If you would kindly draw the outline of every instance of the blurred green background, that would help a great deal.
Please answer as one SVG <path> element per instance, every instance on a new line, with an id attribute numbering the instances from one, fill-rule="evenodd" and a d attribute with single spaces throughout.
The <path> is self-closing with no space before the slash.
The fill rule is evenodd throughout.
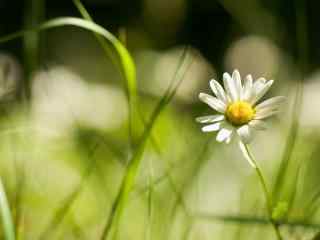
<path id="1" fill-rule="evenodd" d="M 257 134 L 252 145 L 253 152 L 267 179 L 267 183 L 273 194 L 274 204 L 285 201 L 289 209 L 278 219 L 284 239 L 316 239 L 320 226 L 319 204 L 320 190 L 319 186 L 320 100 L 320 61 L 318 21 L 319 2 L 298 0 L 218 0 L 83 0 L 83 5 L 95 22 L 117 36 L 133 57 L 137 72 L 137 98 L 133 110 L 128 102 L 126 81 L 114 60 L 118 56 L 107 41 L 103 48 L 93 32 L 74 26 L 65 26 L 39 32 L 27 32 L 20 38 L 0 42 L 0 135 L 0 171 L 11 209 L 17 239 L 102 239 L 114 207 L 123 200 L 116 199 L 125 176 L 132 176 L 130 190 L 124 199 L 122 212 L 113 221 L 111 239 L 192 239 L 275 239 L 274 232 L 268 223 L 264 199 L 258 179 L 234 142 L 228 145 L 215 143 L 215 134 L 202 133 L 194 118 L 209 113 L 210 109 L 198 100 L 198 92 L 210 92 L 209 80 L 213 78 L 221 82 L 222 73 L 238 69 L 243 77 L 251 73 L 255 79 L 261 77 L 276 80 L 268 95 L 282 95 L 289 98 L 282 113 L 271 122 L 268 130 Z M 3 37 L 19 30 L 34 29 L 47 20 L 64 16 L 83 18 L 74 3 L 79 1 L 11 0 L 0 0 L 0 32 Z M 162 106 L 161 115 L 156 112 L 157 121 L 147 136 L 143 135 L 156 106 Z M 134 160 L 138 163 L 135 176 L 128 174 Z M 160 105 L 168 89 L 175 94 Z M 106 55 L 105 48 L 111 50 L 112 57 Z M 176 89 L 171 87 L 181 79 L 181 83 Z"/>

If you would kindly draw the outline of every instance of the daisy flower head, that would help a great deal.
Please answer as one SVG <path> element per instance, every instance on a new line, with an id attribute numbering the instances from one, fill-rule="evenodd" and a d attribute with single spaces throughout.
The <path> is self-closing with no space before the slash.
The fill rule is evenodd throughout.
<path id="1" fill-rule="evenodd" d="M 223 81 L 224 89 L 214 78 L 210 82 L 210 86 L 215 96 L 212 96 L 205 93 L 200 93 L 199 96 L 200 100 L 207 104 L 218 113 L 213 115 L 198 117 L 196 120 L 201 123 L 206 124 L 202 129 L 203 132 L 212 132 L 217 131 L 216 141 L 229 143 L 231 141 L 232 137 L 238 135 L 244 143 L 248 143 L 252 140 L 253 130 L 262 130 L 266 129 L 266 125 L 265 120 L 279 112 L 281 106 L 285 98 L 282 96 L 273 97 L 259 103 L 259 101 L 267 92 L 273 83 L 273 80 L 267 80 L 264 78 L 260 78 L 254 81 L 251 75 L 247 75 L 243 82 L 238 70 L 234 70 L 231 77 L 228 73 L 223 73 Z"/>

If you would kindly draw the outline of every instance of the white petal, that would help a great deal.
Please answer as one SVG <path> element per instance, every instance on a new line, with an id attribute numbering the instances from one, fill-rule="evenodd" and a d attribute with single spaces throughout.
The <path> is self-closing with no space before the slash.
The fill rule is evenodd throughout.
<path id="1" fill-rule="evenodd" d="M 224 119 L 224 115 L 218 114 L 216 115 L 212 115 L 204 116 L 196 118 L 196 121 L 202 123 L 211 123 L 220 121 Z"/>
<path id="2" fill-rule="evenodd" d="M 254 91 L 258 91 L 262 88 L 263 88 L 267 81 L 266 79 L 262 77 L 262 78 L 257 79 L 254 83 L 253 86 L 253 88 L 256 90 Z"/>
<path id="3" fill-rule="evenodd" d="M 219 130 L 221 126 L 221 122 L 216 122 L 218 123 L 211 124 L 203 127 L 202 130 L 204 132 L 208 132 L 217 131 Z"/>
<path id="4" fill-rule="evenodd" d="M 216 139 L 218 142 L 222 142 L 227 140 L 231 135 L 233 130 L 232 129 L 222 128 L 218 133 Z"/>
<path id="5" fill-rule="evenodd" d="M 256 109 L 255 117 L 256 116 L 258 116 L 267 114 L 273 112 L 280 112 L 280 107 L 276 105 L 275 106 L 271 106 L 263 108 Z"/>
<path id="6" fill-rule="evenodd" d="M 242 99 L 245 100 L 249 100 L 251 98 L 253 90 L 253 79 L 251 75 L 247 75 L 244 86 L 243 94 Z"/>
<path id="7" fill-rule="evenodd" d="M 219 99 L 225 103 L 229 102 L 228 101 L 224 90 L 222 87 L 216 80 L 212 79 L 210 82 L 210 86 L 212 90 L 217 97 Z"/>
<path id="8" fill-rule="evenodd" d="M 246 149 L 246 148 L 243 142 L 241 141 L 239 141 L 239 145 L 240 149 L 242 152 L 244 156 L 249 163 L 253 168 L 256 168 L 256 165 L 253 161 L 252 163 L 252 160 L 249 155 L 247 150 Z"/>
<path id="9" fill-rule="evenodd" d="M 265 78 L 260 78 L 253 82 L 253 84 L 251 90 L 251 95 L 249 99 L 248 99 L 249 101 L 253 99 L 256 95 L 257 93 L 261 91 L 261 89 L 263 89 L 267 81 Z"/>
<path id="10" fill-rule="evenodd" d="M 225 140 L 226 144 L 229 144 L 230 143 L 232 139 L 233 131 L 232 131 L 229 137 Z"/>
<path id="11" fill-rule="evenodd" d="M 241 127 L 237 129 L 237 132 L 241 139 L 244 143 L 249 143 L 252 139 L 252 135 L 250 127 L 248 125 L 245 125 L 241 126 Z"/>
<path id="12" fill-rule="evenodd" d="M 255 92 L 253 97 L 251 98 L 250 102 L 251 104 L 255 104 L 259 99 L 265 95 L 265 94 L 269 89 L 273 83 L 273 80 L 269 80 L 268 82 L 263 85 L 265 86 L 260 86 L 256 88 L 255 87 Z"/>
<path id="13" fill-rule="evenodd" d="M 264 115 L 271 112 L 278 111 L 279 111 L 279 107 L 275 106 L 276 107 L 272 106 L 268 106 L 270 107 L 266 107 L 261 109 L 256 109 L 256 115 L 255 113 L 256 117 L 258 115 Z"/>
<path id="14" fill-rule="evenodd" d="M 235 69 L 232 75 L 232 78 L 235 84 L 236 89 L 238 97 L 238 99 L 241 99 L 243 94 L 242 84 L 241 81 L 241 77 L 239 72 L 236 68 L 236 71 Z"/>
<path id="15" fill-rule="evenodd" d="M 225 89 L 227 93 L 230 98 L 231 101 L 237 101 L 239 99 L 238 94 L 237 92 L 235 83 L 231 77 L 228 73 L 224 73 L 223 76 L 223 80 Z"/>
<path id="16" fill-rule="evenodd" d="M 274 108 L 274 107 L 278 107 L 283 103 L 286 98 L 282 96 L 276 96 L 278 97 L 274 97 L 266 100 L 262 102 L 255 107 L 256 110 L 257 108 L 257 110 L 269 107 Z"/>
<path id="17" fill-rule="evenodd" d="M 260 120 L 252 120 L 249 123 L 248 122 L 249 126 L 257 130 L 263 130 L 267 129 L 267 125 L 264 121 Z"/>
<path id="18" fill-rule="evenodd" d="M 259 120 L 264 119 L 270 117 L 279 113 L 281 111 L 276 110 L 272 110 L 274 111 L 257 111 L 256 116 L 255 114 L 254 120 Z"/>
<path id="19" fill-rule="evenodd" d="M 210 106 L 210 107 L 219 112 L 224 113 L 225 111 L 226 106 L 225 103 L 218 99 L 214 97 L 204 93 L 200 93 L 199 96 L 200 100 L 204 102 Z"/>

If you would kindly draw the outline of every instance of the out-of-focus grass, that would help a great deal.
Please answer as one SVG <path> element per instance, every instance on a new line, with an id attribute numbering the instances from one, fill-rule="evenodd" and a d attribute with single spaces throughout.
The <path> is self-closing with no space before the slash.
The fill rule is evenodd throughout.
<path id="1" fill-rule="evenodd" d="M 103 49 L 103 59 L 106 54 L 124 75 L 129 110 L 128 118 L 115 128 L 96 130 L 77 122 L 77 115 L 74 111 L 73 128 L 64 129 L 56 136 L 46 136 L 42 130 L 36 129 L 32 115 L 32 103 L 30 113 L 18 108 L 12 114 L 12 122 L 2 118 L 1 123 L 10 128 L 19 127 L 18 134 L 3 135 L 0 141 L 1 156 L 6 160 L 1 163 L 5 184 L 8 189 L 9 203 L 14 197 L 13 191 L 24 190 L 24 213 L 19 223 L 19 238 L 26 239 L 119 239 L 209 239 L 213 238 L 228 239 L 274 239 L 267 220 L 264 215 L 263 199 L 255 178 L 251 177 L 250 168 L 242 158 L 235 145 L 225 146 L 214 143 L 212 135 L 203 136 L 192 120 L 205 109 L 195 102 L 197 92 L 187 101 L 179 97 L 179 87 L 186 74 L 191 70 L 189 48 L 185 49 L 177 65 L 173 80 L 169 83 L 163 96 L 159 97 L 147 91 L 142 81 L 138 94 L 135 64 L 126 46 L 108 31 L 95 23 L 80 1 L 74 0 L 74 4 L 84 19 L 68 17 L 58 18 L 41 23 L 11 35 L 0 38 L 1 43 L 23 36 L 31 48 L 24 53 L 32 66 L 29 71 L 35 73 L 40 67 L 33 57 L 38 52 L 39 42 L 33 38 L 28 40 L 28 36 L 38 37 L 40 31 L 70 26 L 88 30 L 95 35 Z M 318 133 L 310 134 L 304 129 L 298 130 L 301 104 L 303 88 L 299 81 L 293 102 L 295 108 L 290 118 L 289 137 L 285 138 L 286 132 L 275 124 L 275 130 L 270 130 L 256 140 L 257 157 L 267 174 L 267 181 L 274 184 L 275 201 L 288 201 L 289 211 L 277 223 L 286 239 L 293 239 L 308 235 L 309 231 L 314 235 L 319 229 L 319 191 L 317 187 Z M 265 32 L 260 23 L 270 24 L 266 19 L 277 20 L 263 8 L 258 1 L 247 1 L 255 11 L 253 15 L 242 13 L 237 5 L 227 1 L 219 1 L 249 34 L 260 34 L 276 42 L 281 41 L 281 34 L 278 27 Z M 297 1 L 298 42 L 302 61 L 294 64 L 302 69 L 303 77 L 307 76 L 307 51 L 306 14 L 301 1 Z M 10 187 L 14 177 L 10 174 L 12 149 L 19 152 L 19 158 L 26 168 L 24 177 L 28 182 L 27 188 L 17 183 L 16 189 Z M 126 128 L 140 128 L 132 120 L 136 110 L 143 121 L 143 133 L 136 143 L 127 148 Z M 3 224 L 8 239 L 13 239 L 9 209 L 4 201 L 5 213 Z M 280 165 L 277 157 L 281 151 L 273 141 L 278 138 L 282 141 L 288 139 Z M 100 105 L 96 101 L 89 114 L 93 116 Z M 148 66 L 157 65 L 158 58 L 154 57 Z M 70 88 L 70 94 L 76 98 L 76 89 Z M 271 179 L 276 168 L 279 177 Z M 152 73 L 152 69 L 146 69 L 141 72 Z M 54 104 L 47 111 L 56 110 Z M 52 74 L 50 81 L 59 76 Z M 102 76 L 108 80 L 115 76 Z M 56 120 L 61 121 L 58 110 Z M 29 12 L 35 19 L 38 14 Z M 109 67 L 107 60 L 104 66 Z"/>
<path id="2" fill-rule="evenodd" d="M 126 202 L 128 199 L 131 189 L 134 184 L 136 175 L 138 174 L 139 166 L 143 156 L 147 142 L 150 136 L 153 129 L 154 125 L 162 112 L 169 103 L 170 103 L 183 79 L 183 77 L 188 68 L 189 63 L 187 48 L 183 54 L 181 62 L 179 64 L 173 80 L 169 86 L 164 96 L 160 100 L 152 114 L 149 122 L 132 157 L 130 161 L 123 179 L 121 184 L 120 189 L 112 206 L 110 215 L 104 228 L 101 238 L 102 239 L 108 238 L 110 232 L 114 226 L 114 221 L 118 221 L 122 214 L 124 210 Z M 114 230 L 118 232 L 118 229 Z"/>
<path id="3" fill-rule="evenodd" d="M 11 215 L 10 206 L 9 206 L 5 190 L 1 179 L 0 181 L 0 204 L 1 218 L 4 231 L 4 239 L 7 240 L 14 240 L 15 238 L 15 229 L 13 220 Z"/>

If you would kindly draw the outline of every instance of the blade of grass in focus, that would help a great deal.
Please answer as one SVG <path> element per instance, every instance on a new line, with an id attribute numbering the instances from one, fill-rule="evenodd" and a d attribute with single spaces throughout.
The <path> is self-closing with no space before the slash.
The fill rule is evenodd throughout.
<path id="1" fill-rule="evenodd" d="M 3 184 L 1 178 L 0 181 L 0 209 L 2 225 L 3 226 L 4 238 L 6 240 L 15 240 L 15 228 L 13 222 L 11 213 L 7 198 Z"/>
<path id="2" fill-rule="evenodd" d="M 175 74 L 174 79 L 170 84 L 164 95 L 156 106 L 145 129 L 140 141 L 137 146 L 133 155 L 130 161 L 126 171 L 121 184 L 120 189 L 112 205 L 110 214 L 104 227 L 100 239 L 103 240 L 113 234 L 115 221 L 116 223 L 121 216 L 124 209 L 130 193 L 135 182 L 135 180 L 145 148 L 153 128 L 158 118 L 165 108 L 170 102 L 177 90 L 183 79 L 185 73 L 189 65 L 187 64 L 188 56 L 188 48 L 186 47 L 184 52 L 182 56 L 182 64 L 180 64 Z"/>
<path id="3" fill-rule="evenodd" d="M 129 79 L 127 76 L 121 69 L 120 63 L 119 63 L 114 55 L 109 43 L 103 38 L 98 34 L 94 34 L 104 51 L 106 56 L 111 59 L 112 63 L 119 69 L 126 81 L 126 92 L 128 97 L 129 115 L 129 136 L 132 147 L 134 140 L 133 128 L 135 121 L 135 113 L 137 112 L 142 122 L 143 126 L 146 126 L 146 122 L 144 119 L 143 115 L 139 109 L 137 88 L 136 77 Z M 93 19 L 80 0 L 73 0 L 73 2 L 84 19 L 94 22 Z M 126 46 L 127 40 L 127 33 L 125 28 L 119 28 L 119 38 L 125 47 Z M 151 140 L 154 147 L 158 154 L 160 153 L 159 147 L 155 140 L 155 138 L 151 135 Z M 132 85 L 133 87 L 129 87 Z"/>
<path id="4" fill-rule="evenodd" d="M 121 73 L 125 73 L 120 69 L 119 63 L 117 59 L 112 50 L 111 46 L 105 41 L 103 37 L 96 33 L 94 33 L 98 41 L 102 47 L 108 57 L 110 57 L 111 60 L 115 67 L 118 67 Z M 88 12 L 80 0 L 72 0 L 74 4 L 84 19 L 89 21 L 94 22 L 93 19 Z M 135 80 L 135 78 L 130 78 L 125 80 L 129 81 L 127 83 L 128 90 L 131 85 L 136 85 Z M 132 92 L 128 91 L 128 94 L 135 94 Z M 130 83 L 130 79 L 131 81 L 133 79 L 134 81 Z"/>
<path id="5" fill-rule="evenodd" d="M 130 92 L 130 96 L 135 96 L 136 90 L 135 80 L 136 72 L 135 65 L 133 60 L 129 52 L 117 38 L 108 31 L 99 25 L 94 23 L 90 21 L 79 18 L 71 17 L 58 17 L 45 22 L 35 27 L 29 29 L 23 30 L 1 37 L 0 38 L 0 43 L 6 42 L 23 36 L 31 32 L 36 31 L 41 31 L 59 27 L 68 26 L 74 26 L 88 30 L 103 37 L 110 42 L 110 43 L 116 51 L 119 57 L 121 65 L 124 73 L 128 82 L 128 92 Z"/>
<path id="6" fill-rule="evenodd" d="M 109 57 L 114 65 L 119 69 L 122 75 L 126 82 L 126 93 L 128 101 L 129 111 L 129 136 L 131 144 L 132 146 L 133 142 L 133 135 L 134 115 L 136 107 L 137 95 L 137 88 L 135 68 L 131 66 L 132 70 L 126 68 L 128 67 L 124 65 L 121 66 L 124 62 L 119 63 L 119 62 L 114 55 L 109 43 L 102 37 L 98 33 L 94 33 L 97 40 L 101 46 L 107 57 Z M 95 21 L 93 19 L 80 0 L 73 0 L 73 2 L 76 7 L 84 19 L 93 22 Z M 122 44 L 125 46 L 125 43 Z"/>

